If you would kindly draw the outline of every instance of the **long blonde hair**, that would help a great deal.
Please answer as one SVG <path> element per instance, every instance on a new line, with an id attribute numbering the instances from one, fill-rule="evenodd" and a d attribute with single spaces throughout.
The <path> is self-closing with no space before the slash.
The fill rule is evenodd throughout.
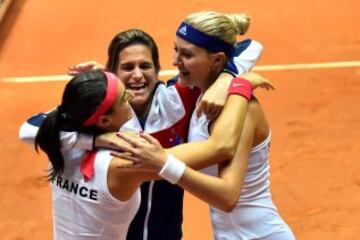
<path id="1" fill-rule="evenodd" d="M 249 28 L 250 20 L 249 16 L 243 13 L 228 14 L 220 13 L 212 11 L 204 11 L 191 14 L 186 17 L 185 22 L 193 27 L 198 30 L 209 35 L 214 36 L 232 45 L 236 42 L 236 36 L 245 34 Z"/>

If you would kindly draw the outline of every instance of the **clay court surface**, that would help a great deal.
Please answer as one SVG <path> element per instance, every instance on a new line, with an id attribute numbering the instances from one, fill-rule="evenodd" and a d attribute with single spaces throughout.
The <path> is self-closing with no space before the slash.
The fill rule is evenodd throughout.
<path id="1" fill-rule="evenodd" d="M 281 214 L 293 230 L 299 240 L 323 239 L 338 240 L 360 239 L 360 165 L 359 161 L 360 145 L 360 35 L 360 2 L 355 0 L 333 1 L 317 0 L 229 1 L 202 0 L 186 1 L 99 1 L 71 0 L 57 1 L 40 0 L 34 1 L 14 0 L 0 26 L 0 146 L 1 152 L 0 171 L 1 205 L 0 218 L 0 239 L 52 239 L 50 194 L 48 185 L 40 180 L 48 163 L 44 155 L 37 155 L 31 146 L 20 142 L 17 135 L 20 124 L 31 114 L 49 109 L 59 102 L 65 81 L 26 83 L 5 82 L 5 78 L 34 76 L 63 75 L 68 65 L 93 58 L 104 63 L 108 43 L 116 32 L 135 27 L 140 28 L 152 34 L 160 46 L 161 62 L 163 70 L 173 69 L 171 62 L 174 32 L 182 18 L 191 12 L 210 9 L 227 12 L 247 12 L 252 18 L 252 24 L 247 36 L 262 42 L 265 50 L 258 66 L 289 65 L 302 63 L 335 63 L 334 69 L 327 64 L 322 68 L 312 65 L 290 70 L 264 70 L 260 72 L 276 84 L 277 92 L 257 91 L 272 125 L 273 136 L 271 151 L 271 182 L 273 197 Z M 196 240 L 211 239 L 211 229 L 206 204 L 187 194 L 185 199 L 184 240 Z M 338 62 L 353 61 L 346 67 L 340 67 Z"/>

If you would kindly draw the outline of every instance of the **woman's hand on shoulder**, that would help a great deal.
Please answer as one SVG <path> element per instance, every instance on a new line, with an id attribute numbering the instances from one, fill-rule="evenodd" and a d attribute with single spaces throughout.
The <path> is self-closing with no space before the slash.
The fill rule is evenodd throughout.
<path id="1" fill-rule="evenodd" d="M 196 113 L 199 118 L 202 113 L 206 115 L 209 120 L 213 120 L 217 118 L 224 106 L 226 102 L 228 95 L 228 90 L 233 78 L 234 77 L 226 73 L 221 73 L 217 80 L 212 84 L 202 96 L 197 108 Z M 274 90 L 275 88 L 271 81 L 258 74 L 254 72 L 248 72 L 240 75 L 239 77 L 243 78 L 249 81 L 253 90 L 257 88 L 263 88 L 267 90 Z"/>
<path id="2" fill-rule="evenodd" d="M 227 73 L 221 73 L 218 78 L 206 91 L 202 96 L 196 111 L 197 117 L 200 117 L 203 112 L 209 120 L 213 120 L 217 118 L 224 106 L 226 102 L 228 94 L 228 90 L 232 80 L 233 76 Z"/>
<path id="3" fill-rule="evenodd" d="M 275 87 L 272 83 L 272 82 L 265 78 L 261 75 L 257 73 L 253 72 L 248 72 L 241 74 L 239 77 L 243 78 L 249 81 L 251 85 L 253 90 L 259 87 L 268 90 L 274 90 L 275 88 Z"/>
<path id="4" fill-rule="evenodd" d="M 144 133 L 139 134 L 140 138 L 135 138 L 127 136 L 122 133 L 117 133 L 118 137 L 127 142 L 128 146 L 122 146 L 122 152 L 111 152 L 112 156 L 131 161 L 133 162 L 133 166 L 123 166 L 126 168 L 132 167 L 133 168 L 139 168 L 159 171 L 165 163 L 167 159 L 167 155 L 165 151 L 162 147 L 158 140 L 157 140 L 148 134 Z"/>

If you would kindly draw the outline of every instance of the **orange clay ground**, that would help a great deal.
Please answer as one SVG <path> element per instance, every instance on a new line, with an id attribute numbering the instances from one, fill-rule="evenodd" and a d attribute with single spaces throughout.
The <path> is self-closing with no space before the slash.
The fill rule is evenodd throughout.
<path id="1" fill-rule="evenodd" d="M 106 58 L 106 48 L 113 35 L 118 32 L 133 27 L 141 28 L 152 34 L 159 45 L 163 69 L 172 69 L 171 60 L 174 31 L 184 16 L 191 12 L 211 9 L 226 12 L 247 12 L 252 18 L 252 24 L 247 36 L 256 39 L 264 44 L 265 50 L 258 66 L 268 65 L 325 62 L 360 61 L 360 27 L 359 22 L 360 2 L 355 0 L 333 1 L 282 0 L 266 1 L 227 1 L 203 0 L 186 2 L 178 0 L 168 1 L 141 1 L 124 3 L 120 1 L 52 1 L 40 0 L 34 1 L 16 0 L 10 7 L 0 26 L 0 147 L 1 151 L 0 172 L 1 199 L 0 226 L 1 239 L 51 239 L 52 234 L 50 193 L 47 184 L 39 180 L 48 164 L 45 156 L 35 154 L 33 148 L 20 142 L 17 135 L 20 124 L 31 114 L 49 109 L 58 103 L 65 82 L 23 83 L 5 83 L 2 78 L 15 77 L 64 74 L 67 66 L 84 60 L 93 59 L 104 62 Z M 281 214 L 293 230 L 298 239 L 309 240 L 318 239 L 339 240 L 360 239 L 360 165 L 359 161 L 360 147 L 360 67 L 310 69 L 264 71 L 260 72 L 273 81 L 278 89 L 274 92 L 257 91 L 272 126 L 273 136 L 271 150 L 271 185 L 274 200 Z M 184 240 L 194 240 L 211 239 L 211 229 L 206 204 L 187 194 L 185 199 Z"/>

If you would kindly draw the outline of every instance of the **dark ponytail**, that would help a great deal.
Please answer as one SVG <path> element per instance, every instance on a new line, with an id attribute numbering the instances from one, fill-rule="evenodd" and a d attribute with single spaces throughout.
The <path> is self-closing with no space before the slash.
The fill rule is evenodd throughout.
<path id="1" fill-rule="evenodd" d="M 106 95 L 106 90 L 107 82 L 105 74 L 100 71 L 88 71 L 90 72 L 85 72 L 75 77 L 69 82 L 67 84 L 64 91 L 61 105 L 56 109 L 49 113 L 41 125 L 35 139 L 35 148 L 38 152 L 38 148 L 39 148 L 46 153 L 51 163 L 52 167 L 49 171 L 48 178 L 49 181 L 53 180 L 59 175 L 63 173 L 65 166 L 63 157 L 61 152 L 60 131 L 65 129 L 73 131 L 84 132 L 91 134 L 100 132 L 101 131 L 94 126 L 84 127 L 83 124 L 95 111 Z"/>
<path id="2" fill-rule="evenodd" d="M 47 180 L 51 181 L 58 175 L 62 174 L 64 167 L 64 160 L 60 150 L 61 149 L 60 142 L 60 126 L 59 121 L 60 123 L 61 114 L 57 108 L 51 112 L 47 114 L 47 116 L 43 121 L 36 136 L 35 141 L 35 148 L 38 153 L 39 147 L 46 153 L 51 163 L 52 167 L 49 171 L 49 173 L 47 176 Z"/>

